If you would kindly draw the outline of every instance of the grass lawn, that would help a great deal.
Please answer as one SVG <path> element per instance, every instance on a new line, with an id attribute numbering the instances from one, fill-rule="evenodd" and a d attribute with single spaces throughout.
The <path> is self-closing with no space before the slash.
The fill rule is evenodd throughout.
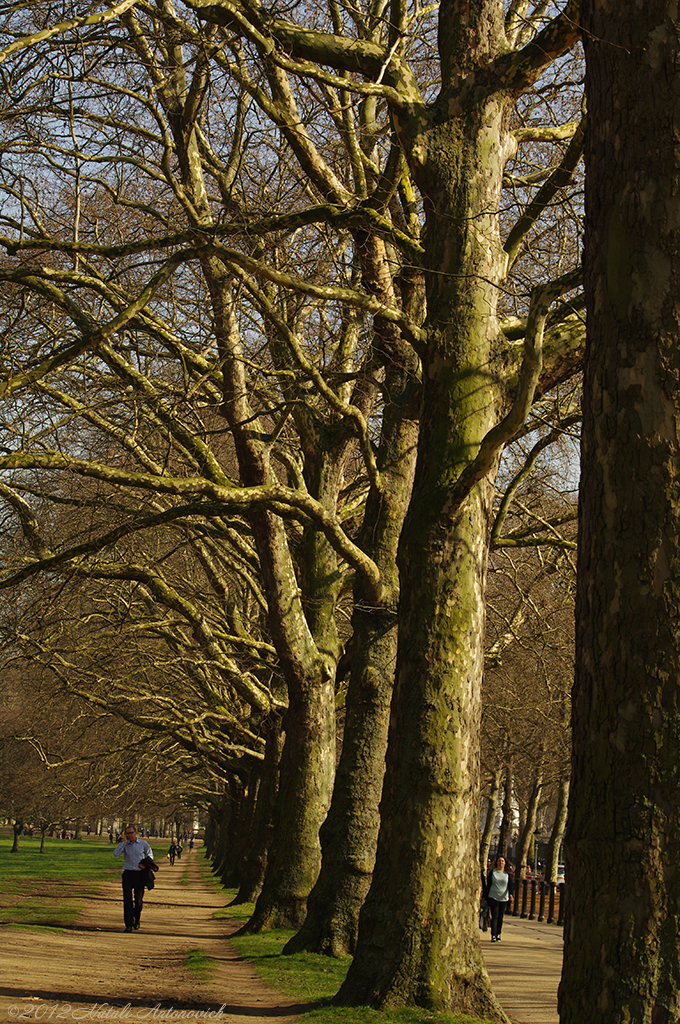
<path id="1" fill-rule="evenodd" d="M 318 954 L 304 953 L 283 956 L 281 952 L 289 937 L 295 933 L 291 930 L 272 930 L 261 934 L 241 936 L 230 940 L 239 953 L 252 964 L 265 982 L 281 992 L 305 1002 L 314 1003 L 313 1008 L 299 1017 L 301 1024 L 483 1024 L 479 1018 L 463 1014 L 438 1013 L 420 1009 L 409 1009 L 378 1011 L 368 1007 L 337 1007 L 332 1005 L 332 1001 L 347 973 L 351 960 L 349 956 L 339 959 Z M 251 903 L 235 906 L 227 906 L 212 916 L 244 923 L 251 917 L 254 908 Z M 206 876 L 210 874 L 210 863 L 201 857 L 199 861 Z M 222 890 L 227 900 L 234 899 L 236 890 Z M 216 887 L 221 888 L 218 881 L 211 876 Z"/>
<path id="2" fill-rule="evenodd" d="M 18 851 L 12 854 L 12 832 L 3 829 L 0 835 L 0 924 L 16 925 L 62 926 L 74 923 L 80 911 L 77 897 L 95 892 L 104 884 L 120 874 L 120 865 L 112 856 L 113 846 L 106 837 L 89 836 L 79 840 L 46 839 L 44 853 L 40 853 L 40 837 L 20 837 Z"/>

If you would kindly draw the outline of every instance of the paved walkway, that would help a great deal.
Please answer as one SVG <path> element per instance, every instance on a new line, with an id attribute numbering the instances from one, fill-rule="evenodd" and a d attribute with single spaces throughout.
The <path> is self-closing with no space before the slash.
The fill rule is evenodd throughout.
<path id="1" fill-rule="evenodd" d="M 503 925 L 502 942 L 491 944 L 489 931 L 482 936 L 483 954 L 495 992 L 503 1008 L 514 1024 L 559 1024 L 557 1009 L 557 991 L 562 968 L 563 936 L 562 927 L 531 922 L 518 918 L 506 917 Z"/>

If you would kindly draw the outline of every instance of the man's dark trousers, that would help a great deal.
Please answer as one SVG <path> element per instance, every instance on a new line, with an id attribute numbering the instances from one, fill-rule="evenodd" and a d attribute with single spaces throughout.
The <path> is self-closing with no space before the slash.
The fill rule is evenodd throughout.
<path id="1" fill-rule="evenodd" d="M 133 870 L 125 869 L 122 874 L 123 901 L 124 907 L 124 922 L 126 928 L 132 928 L 139 925 L 140 918 L 143 905 L 144 887 L 144 872 L 140 870 Z"/>

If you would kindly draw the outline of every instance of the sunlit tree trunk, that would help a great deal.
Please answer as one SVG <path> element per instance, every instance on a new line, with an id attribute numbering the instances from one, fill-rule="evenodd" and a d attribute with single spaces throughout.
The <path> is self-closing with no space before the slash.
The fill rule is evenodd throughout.
<path id="1" fill-rule="evenodd" d="M 635 1 L 584 0 L 582 12 L 587 62 L 588 115 L 585 268 L 588 309 L 588 335 L 585 374 L 577 609 L 577 649 L 573 720 L 573 770 L 566 853 L 568 900 L 564 968 L 559 998 L 561 1024 L 676 1023 L 680 1018 L 680 637 L 680 499 L 678 495 L 680 378 L 680 229 L 678 187 L 678 68 L 680 61 L 677 4 L 662 0 Z"/>
<path id="2" fill-rule="evenodd" d="M 362 912 L 356 956 L 338 998 L 340 1002 L 422 1006 L 472 1012 L 505 1019 L 491 991 L 477 940 L 480 691 L 483 665 L 484 599 L 494 471 L 459 496 L 455 484 L 489 429 L 497 422 L 505 395 L 488 373 L 498 328 L 495 312 L 504 263 L 496 218 L 502 173 L 503 103 L 493 99 L 484 108 L 466 112 L 465 118 L 432 124 L 429 132 L 418 137 L 417 171 L 428 214 L 428 267 L 435 271 L 428 279 L 427 303 L 431 342 L 423 356 L 423 397 L 417 465 L 413 496 L 400 544 L 399 647 L 376 866 L 372 886 Z M 439 45 L 461 45 L 455 27 L 443 24 Z M 485 5 L 487 19 L 502 14 L 498 4 Z M 487 22 L 483 38 L 488 41 L 492 26 Z M 441 39 L 451 27 L 451 40 Z"/>
<path id="3" fill-rule="evenodd" d="M 570 783 L 570 774 L 567 770 L 561 777 L 558 784 L 557 805 L 546 856 L 546 880 L 553 881 L 557 879 L 560 854 L 565 832 L 567 820 Z"/>

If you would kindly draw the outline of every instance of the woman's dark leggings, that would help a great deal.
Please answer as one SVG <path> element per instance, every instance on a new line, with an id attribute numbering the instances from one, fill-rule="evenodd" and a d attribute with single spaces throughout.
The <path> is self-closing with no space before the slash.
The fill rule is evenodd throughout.
<path id="1" fill-rule="evenodd" d="M 507 905 L 507 901 L 498 901 L 489 897 L 487 901 L 491 911 L 491 934 L 492 938 L 496 938 L 500 936 L 502 929 L 504 913 Z"/>

